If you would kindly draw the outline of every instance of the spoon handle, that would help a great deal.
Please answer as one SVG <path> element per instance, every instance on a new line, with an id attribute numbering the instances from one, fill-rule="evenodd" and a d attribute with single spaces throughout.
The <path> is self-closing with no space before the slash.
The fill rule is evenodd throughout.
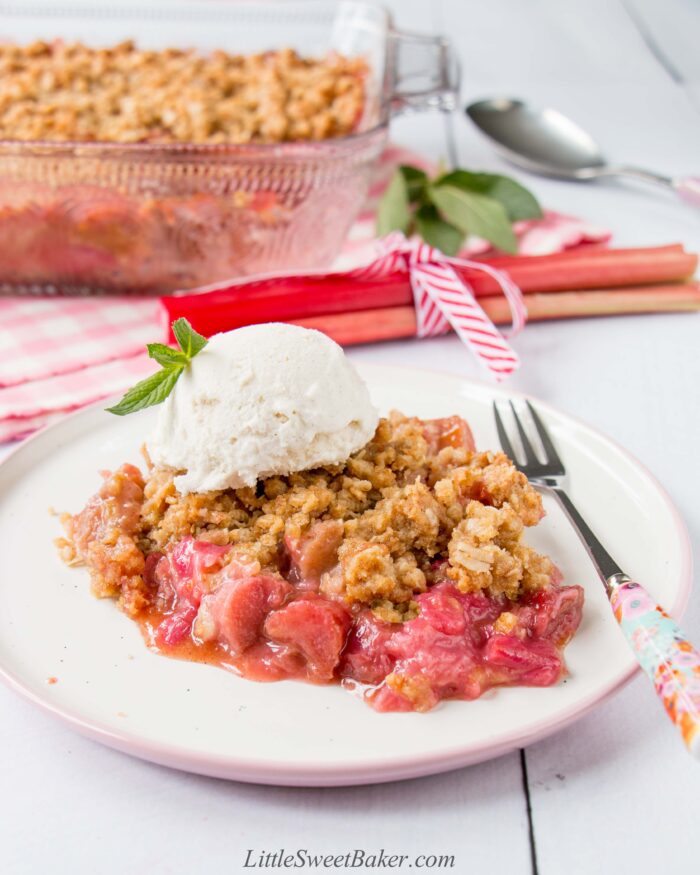
<path id="1" fill-rule="evenodd" d="M 700 177 L 678 177 L 673 179 L 672 184 L 673 187 L 681 199 L 690 204 L 695 206 L 700 207 Z"/>
<path id="2" fill-rule="evenodd" d="M 649 183 L 662 185 L 667 188 L 673 187 L 673 181 L 671 177 L 641 168 L 633 166 L 616 166 L 607 168 L 612 174 Z"/>
<path id="3" fill-rule="evenodd" d="M 606 168 L 601 175 L 605 175 L 606 171 L 614 175 L 620 176 L 659 185 L 674 190 L 683 201 L 693 206 L 700 207 L 700 177 L 670 177 L 640 168 L 629 166 Z"/>

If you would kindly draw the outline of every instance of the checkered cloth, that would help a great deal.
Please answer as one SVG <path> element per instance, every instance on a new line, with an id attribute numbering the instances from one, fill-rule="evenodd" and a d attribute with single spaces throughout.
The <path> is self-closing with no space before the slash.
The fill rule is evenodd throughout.
<path id="1" fill-rule="evenodd" d="M 168 332 L 164 314 L 158 299 L 110 296 L 99 298 L 0 298 L 0 442 L 22 438 L 73 410 L 123 391 L 158 367 L 144 353 L 146 342 L 167 341 Z M 607 240 L 610 232 L 572 218 L 548 212 L 543 220 L 518 224 L 519 251 L 524 254 L 542 254 L 559 251 L 586 242 Z M 365 263 L 373 258 L 374 216 L 377 201 L 395 166 L 402 163 L 425 164 L 417 155 L 391 146 L 382 157 L 381 170 L 371 190 L 364 210 L 352 228 L 343 251 L 332 268 L 346 270 Z M 490 244 L 472 237 L 463 253 L 468 256 L 487 251 Z"/>

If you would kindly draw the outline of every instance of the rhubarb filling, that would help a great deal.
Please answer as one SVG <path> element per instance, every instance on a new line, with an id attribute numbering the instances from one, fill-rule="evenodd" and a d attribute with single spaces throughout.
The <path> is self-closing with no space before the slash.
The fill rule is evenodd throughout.
<path id="1" fill-rule="evenodd" d="M 59 544 L 65 560 L 88 566 L 96 596 L 115 598 L 123 610 L 140 624 L 148 646 L 164 655 L 217 665 L 256 681 L 301 680 L 319 684 L 341 683 L 358 691 L 378 711 L 427 711 L 444 699 L 474 699 L 495 686 L 552 686 L 566 674 L 563 649 L 579 627 L 584 599 L 581 586 L 564 586 L 554 562 L 525 543 L 524 531 L 544 516 L 540 497 L 502 453 L 476 452 L 468 424 L 457 417 L 427 421 L 394 413 L 381 421 L 372 440 L 341 465 L 268 478 L 252 488 L 180 495 L 173 484 L 177 472 L 151 466 L 145 475 L 129 463 L 106 475 L 101 488 L 80 513 L 65 517 L 66 536 Z"/>

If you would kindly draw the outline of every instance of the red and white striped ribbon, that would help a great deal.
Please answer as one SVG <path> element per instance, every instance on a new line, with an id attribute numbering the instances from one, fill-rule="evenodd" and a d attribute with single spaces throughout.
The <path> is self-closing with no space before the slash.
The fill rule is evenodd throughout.
<path id="1" fill-rule="evenodd" d="M 507 274 L 481 262 L 449 257 L 419 240 L 409 240 L 399 232 L 394 232 L 378 241 L 378 258 L 368 265 L 351 272 L 353 276 L 364 279 L 377 278 L 402 270 L 409 274 L 416 311 L 418 337 L 435 336 L 446 333 L 451 327 L 475 355 L 478 361 L 498 380 L 505 378 L 519 367 L 519 358 L 505 338 L 515 336 L 524 326 L 527 319 L 527 310 L 521 291 Z M 510 307 L 512 322 L 511 330 L 504 336 L 500 333 L 479 304 L 468 283 L 455 272 L 455 265 L 487 273 L 498 283 Z"/>

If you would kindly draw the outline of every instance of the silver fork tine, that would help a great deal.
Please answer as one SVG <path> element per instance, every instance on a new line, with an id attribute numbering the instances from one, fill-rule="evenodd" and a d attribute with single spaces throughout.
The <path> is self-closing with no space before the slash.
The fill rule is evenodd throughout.
<path id="1" fill-rule="evenodd" d="M 546 456 L 547 463 L 559 466 L 563 471 L 563 466 L 554 445 L 551 440 L 549 434 L 536 411 L 530 402 L 525 401 L 536 428 L 543 446 Z"/>
<path id="2" fill-rule="evenodd" d="M 512 401 L 509 402 L 513 413 L 516 425 L 521 441 L 526 463 L 530 465 L 537 464 L 539 461 L 537 457 L 530 441 L 521 422 L 515 407 Z"/>
<path id="3" fill-rule="evenodd" d="M 515 460 L 514 450 L 506 431 L 496 402 L 494 400 L 493 405 L 494 415 L 498 434 L 501 446 L 505 453 L 510 459 Z"/>

